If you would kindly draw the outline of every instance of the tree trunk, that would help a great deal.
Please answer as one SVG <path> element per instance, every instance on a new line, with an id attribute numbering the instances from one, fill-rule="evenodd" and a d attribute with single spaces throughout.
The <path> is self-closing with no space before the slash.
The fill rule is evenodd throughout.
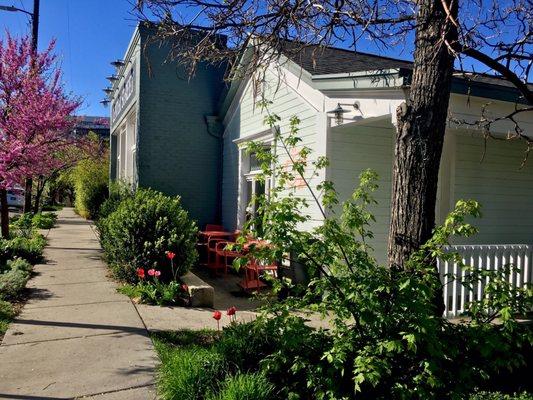
<path id="1" fill-rule="evenodd" d="M 9 211 L 7 199 L 7 189 L 0 189 L 0 215 L 1 235 L 4 239 L 9 237 Z"/>
<path id="2" fill-rule="evenodd" d="M 33 206 L 33 211 L 36 215 L 40 210 L 42 195 L 44 191 L 46 183 L 46 179 L 44 177 L 40 176 L 37 182 L 37 188 Z"/>
<path id="3" fill-rule="evenodd" d="M 32 203 L 31 201 L 32 199 L 33 182 L 32 178 L 27 178 L 25 181 L 25 195 L 24 208 L 24 212 L 30 212 L 33 210 L 31 209 Z"/>
<path id="4" fill-rule="evenodd" d="M 388 248 L 389 266 L 393 268 L 403 268 L 410 255 L 430 238 L 435 224 L 435 215 L 438 175 L 446 125 L 453 72 L 454 56 L 449 50 L 444 39 L 451 43 L 457 39 L 456 27 L 446 18 L 446 13 L 440 1 L 420 0 L 415 43 L 414 66 L 408 101 L 397 108 L 397 133 L 395 143 L 395 155 L 392 179 L 391 217 Z M 450 6 L 452 16 L 457 14 L 457 1 L 445 0 Z"/>

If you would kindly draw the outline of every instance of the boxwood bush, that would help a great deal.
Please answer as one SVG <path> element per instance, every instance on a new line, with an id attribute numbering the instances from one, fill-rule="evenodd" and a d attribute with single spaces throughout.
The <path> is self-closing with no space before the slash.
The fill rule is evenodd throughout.
<path id="1" fill-rule="evenodd" d="M 181 206 L 179 197 L 170 197 L 151 189 L 139 189 L 133 196 L 122 201 L 114 212 L 97 222 L 101 245 L 104 250 L 106 258 L 116 278 L 133 283 L 138 280 L 136 272 L 136 268 L 155 268 L 162 271 L 161 280 L 170 280 L 171 272 L 169 262 L 165 254 L 167 250 L 175 253 L 174 264 L 179 276 L 187 272 L 197 260 L 197 254 L 195 246 L 197 231 L 196 225 Z"/>

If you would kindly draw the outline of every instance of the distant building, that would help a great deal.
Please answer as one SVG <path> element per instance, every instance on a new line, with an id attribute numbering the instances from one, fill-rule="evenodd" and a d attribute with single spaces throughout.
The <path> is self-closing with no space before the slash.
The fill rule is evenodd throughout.
<path id="1" fill-rule="evenodd" d="M 72 132 L 77 135 L 86 135 L 90 131 L 94 132 L 102 138 L 109 139 L 110 132 L 109 117 L 89 116 L 76 116 L 77 121 Z"/>

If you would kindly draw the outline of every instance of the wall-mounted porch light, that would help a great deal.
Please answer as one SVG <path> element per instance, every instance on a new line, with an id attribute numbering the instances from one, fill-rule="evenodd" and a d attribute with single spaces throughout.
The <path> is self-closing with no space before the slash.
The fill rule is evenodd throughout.
<path id="1" fill-rule="evenodd" d="M 118 59 L 116 60 L 111 62 L 111 66 L 112 65 L 117 68 L 119 68 L 125 65 L 125 62 L 122 60 Z"/>
<path id="2" fill-rule="evenodd" d="M 108 88 L 104 88 L 103 90 L 109 97 L 113 92 L 114 90 L 110 87 L 106 87 Z"/>
<path id="3" fill-rule="evenodd" d="M 360 112 L 360 106 L 359 102 L 353 102 L 355 103 L 348 104 L 344 104 L 338 103 L 338 104 L 336 108 L 332 110 L 327 112 L 327 114 L 333 114 L 335 121 L 337 125 L 341 125 L 342 124 L 344 119 L 343 114 L 350 112 L 349 110 L 345 110 L 342 106 L 347 106 L 355 108 L 353 109 Z"/>
<path id="4" fill-rule="evenodd" d="M 104 99 L 99 102 L 105 107 L 107 107 L 109 105 L 110 101 L 109 99 Z"/>
<path id="5" fill-rule="evenodd" d="M 327 114 L 333 114 L 333 115 L 335 119 L 335 123 L 338 125 L 342 124 L 343 120 L 343 114 L 347 112 L 348 112 L 348 110 L 344 110 L 339 102 L 336 108 L 332 110 L 327 112 Z"/>

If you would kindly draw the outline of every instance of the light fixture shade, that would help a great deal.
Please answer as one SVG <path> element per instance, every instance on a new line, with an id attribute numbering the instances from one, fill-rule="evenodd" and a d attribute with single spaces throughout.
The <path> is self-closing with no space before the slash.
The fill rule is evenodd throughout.
<path id="1" fill-rule="evenodd" d="M 123 60 L 119 59 L 116 60 L 111 62 L 111 66 L 112 65 L 117 68 L 121 67 L 125 65 L 125 62 Z"/>
<path id="2" fill-rule="evenodd" d="M 105 107 L 107 107 L 109 105 L 110 101 L 109 99 L 104 99 L 99 102 Z"/>
<path id="3" fill-rule="evenodd" d="M 114 90 L 110 87 L 106 87 L 108 88 L 104 88 L 103 91 L 108 95 L 112 94 Z"/>
<path id="4" fill-rule="evenodd" d="M 111 82 L 114 82 L 119 80 L 119 77 L 115 75 L 112 75 L 105 78 Z"/>
<path id="5" fill-rule="evenodd" d="M 349 112 L 348 110 L 344 110 L 340 104 L 339 102 L 336 108 L 332 110 L 327 112 L 327 114 L 333 114 L 335 119 L 336 124 L 338 125 L 342 124 L 343 120 L 343 114 Z"/>

